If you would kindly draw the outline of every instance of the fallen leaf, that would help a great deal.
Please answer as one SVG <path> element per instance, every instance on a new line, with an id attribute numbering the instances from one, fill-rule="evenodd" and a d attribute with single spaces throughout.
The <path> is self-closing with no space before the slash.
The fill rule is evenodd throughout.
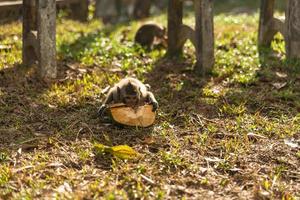
<path id="1" fill-rule="evenodd" d="M 144 145 L 145 144 L 152 144 L 156 141 L 155 140 L 152 136 L 149 136 L 147 137 L 143 140 Z"/>
<path id="2" fill-rule="evenodd" d="M 48 104 L 48 107 L 51 108 L 57 108 L 57 106 L 56 105 Z"/>
<path id="3" fill-rule="evenodd" d="M 276 76 L 278 76 L 280 78 L 286 78 L 287 76 L 287 74 L 285 73 L 280 72 L 276 72 Z"/>
<path id="4" fill-rule="evenodd" d="M 114 73 L 122 72 L 122 69 L 118 68 L 112 68 L 107 71 Z"/>
<path id="5" fill-rule="evenodd" d="M 285 140 L 284 138 L 284 143 L 292 148 L 300 148 L 299 142 L 300 144 L 300 142 L 296 141 L 294 140 L 296 139 L 291 138 L 293 139 L 290 139 L 286 138 Z"/>
<path id="6" fill-rule="evenodd" d="M 238 172 L 243 170 L 239 168 L 230 168 L 232 169 L 228 169 L 232 172 Z"/>
<path id="7" fill-rule="evenodd" d="M 0 50 L 10 50 L 12 47 L 9 45 L 0 45 Z"/>
<path id="8" fill-rule="evenodd" d="M 120 145 L 112 147 L 111 146 L 110 150 L 113 155 L 119 158 L 124 159 L 133 159 L 137 157 L 138 155 L 138 153 L 130 147 L 126 145 Z"/>
<path id="9" fill-rule="evenodd" d="M 66 65 L 68 68 L 76 71 L 78 67 L 76 65 L 72 64 L 66 64 Z"/>
<path id="10" fill-rule="evenodd" d="M 111 153 L 112 155 L 121 159 L 134 159 L 138 157 L 138 153 L 133 149 L 130 147 L 126 145 L 119 145 L 111 147 L 106 146 L 102 144 L 94 144 L 94 148 L 96 152 L 96 154 L 100 154 L 102 155 L 104 153 Z"/>
<path id="11" fill-rule="evenodd" d="M 263 139 L 267 139 L 267 137 L 260 135 L 252 133 L 254 132 L 249 132 L 247 135 L 248 138 L 254 140 Z"/>
<path id="12" fill-rule="evenodd" d="M 287 82 L 279 82 L 271 84 L 277 89 L 279 89 L 277 90 L 281 89 L 287 85 Z"/>
<path id="13" fill-rule="evenodd" d="M 224 159 L 220 159 L 216 157 L 205 157 L 204 159 L 208 162 L 214 162 L 212 163 L 217 162 L 224 162 L 225 160 Z"/>
<path id="14" fill-rule="evenodd" d="M 81 73 L 86 73 L 87 71 L 87 69 L 82 68 L 78 68 L 78 71 Z"/>
<path id="15" fill-rule="evenodd" d="M 65 182 L 63 182 L 65 183 L 61 185 L 56 189 L 59 193 L 72 192 L 72 189 L 69 183 Z"/>

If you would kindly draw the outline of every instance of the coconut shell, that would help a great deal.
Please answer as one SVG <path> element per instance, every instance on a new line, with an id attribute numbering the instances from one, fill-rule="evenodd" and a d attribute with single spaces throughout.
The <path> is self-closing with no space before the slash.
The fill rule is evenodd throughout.
<path id="1" fill-rule="evenodd" d="M 110 106 L 110 110 L 113 120 L 117 122 L 118 123 L 129 126 L 133 126 L 146 127 L 150 126 L 154 123 L 155 119 L 155 115 L 156 113 L 152 111 L 152 105 L 147 105 L 139 106 L 138 108 L 134 109 L 130 107 L 128 107 L 123 104 L 115 104 Z"/>

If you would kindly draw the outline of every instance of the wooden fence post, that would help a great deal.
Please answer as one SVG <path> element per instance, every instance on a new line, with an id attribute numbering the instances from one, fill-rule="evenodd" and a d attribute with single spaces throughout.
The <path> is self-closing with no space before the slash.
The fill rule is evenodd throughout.
<path id="1" fill-rule="evenodd" d="M 23 65 L 29 66 L 35 64 L 38 58 L 37 51 L 36 52 L 37 46 L 37 25 L 36 20 L 37 22 L 36 15 L 36 0 L 23 0 L 23 31 L 22 38 L 23 44 L 22 42 L 23 47 L 22 48 L 22 57 Z"/>
<path id="2" fill-rule="evenodd" d="M 276 33 L 276 32 L 272 27 L 272 23 L 274 12 L 274 10 L 275 0 L 261 0 L 260 16 L 259 23 L 259 27 L 258 42 L 259 46 L 261 46 L 270 47 L 272 39 Z"/>
<path id="3" fill-rule="evenodd" d="M 288 3 L 286 9 L 286 48 L 287 58 L 291 59 L 296 58 L 300 59 L 300 1 L 298 0 L 288 0 Z"/>
<path id="4" fill-rule="evenodd" d="M 200 74 L 204 75 L 210 72 L 214 64 L 214 34 L 213 11 L 213 0 L 194 0 L 196 23 L 195 31 L 196 55 L 197 61 L 195 71 Z"/>
<path id="5" fill-rule="evenodd" d="M 56 4 L 55 0 L 38 0 L 37 20 L 38 36 L 38 49 L 40 76 L 44 79 L 48 79 L 55 78 L 57 74 L 56 61 Z"/>
<path id="6" fill-rule="evenodd" d="M 55 40 L 56 32 L 56 5 L 55 0 L 23 0 L 23 42 L 22 55 L 23 65 L 30 66 L 38 63 L 39 73 L 42 79 L 46 80 L 47 79 L 55 78 L 57 74 L 56 63 L 56 38 Z"/>
<path id="7" fill-rule="evenodd" d="M 183 44 L 180 44 L 180 29 L 182 25 L 183 11 L 183 7 L 182 0 L 169 0 L 168 11 L 168 53 L 167 51 L 168 56 L 176 56 L 180 54 L 181 54 L 182 50 Z"/>
<path id="8" fill-rule="evenodd" d="M 182 0 L 169 0 L 168 11 L 168 50 L 167 55 L 172 57 L 173 56 L 177 56 L 181 54 L 183 46 L 187 39 L 191 40 L 196 50 L 196 58 L 197 60 L 195 68 L 196 72 L 201 75 L 205 75 L 211 71 L 214 64 L 214 35 L 213 12 L 213 0 L 194 0 L 195 14 L 196 23 L 195 26 L 195 30 L 192 28 L 182 23 L 183 11 L 183 7 Z"/>
<path id="9" fill-rule="evenodd" d="M 260 17 L 259 27 L 258 42 L 259 46 L 271 47 L 271 42 L 277 32 L 280 32 L 284 36 L 286 49 L 286 54 L 288 59 L 295 58 L 300 58 L 300 0 L 287 0 L 287 4 L 285 14 L 286 16 L 285 23 L 274 17 L 274 10 L 275 0 L 262 0 L 261 4 Z"/>

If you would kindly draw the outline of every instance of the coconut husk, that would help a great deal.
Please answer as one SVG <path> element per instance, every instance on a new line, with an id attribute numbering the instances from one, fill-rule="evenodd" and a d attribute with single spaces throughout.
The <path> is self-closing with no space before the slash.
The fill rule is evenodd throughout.
<path id="1" fill-rule="evenodd" d="M 156 113 L 152 111 L 152 105 L 148 105 L 148 104 L 141 106 L 140 106 L 135 109 L 131 107 L 128 107 L 124 104 L 114 104 L 109 106 L 110 110 L 113 120 L 117 122 L 118 123 L 129 126 L 133 126 L 146 127 L 150 126 L 154 123 L 155 119 L 155 115 Z"/>

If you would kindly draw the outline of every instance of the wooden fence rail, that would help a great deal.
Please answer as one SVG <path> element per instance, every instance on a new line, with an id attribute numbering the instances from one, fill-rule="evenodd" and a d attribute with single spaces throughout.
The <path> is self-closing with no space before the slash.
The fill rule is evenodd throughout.
<path id="1" fill-rule="evenodd" d="M 71 12 L 70 14 L 70 18 L 82 21 L 86 21 L 88 16 L 88 1 L 86 0 L 56 0 L 56 4 L 58 9 L 65 8 L 70 8 Z M 17 0 L 0 0 L 0 23 L 2 23 L 19 19 L 22 14 L 22 7 L 23 1 Z"/>
<path id="2" fill-rule="evenodd" d="M 204 75 L 210 72 L 214 63 L 214 39 L 213 32 L 214 28 L 213 21 L 213 0 L 194 0 L 195 16 L 196 21 L 195 28 L 190 27 L 182 24 L 182 8 L 184 0 L 169 0 L 168 11 L 168 56 L 176 56 L 182 52 L 182 48 L 187 39 L 190 39 L 192 43 L 195 47 L 195 51 L 197 62 L 194 70 L 201 75 Z M 265 46 L 269 48 L 275 34 L 279 32 L 285 37 L 286 54 L 288 59 L 296 58 L 300 59 L 300 0 L 286 0 L 286 10 L 285 12 L 286 18 L 284 22 L 274 18 L 274 8 L 275 0 L 261 0 L 260 19 L 259 26 L 258 43 L 259 47 Z"/>
<path id="3" fill-rule="evenodd" d="M 195 18 L 196 20 L 195 29 L 192 28 L 182 23 L 183 13 L 183 0 L 169 0 L 168 11 L 168 55 L 173 57 L 181 53 L 183 46 L 187 39 L 190 39 L 195 47 L 196 51 L 196 58 L 197 60 L 195 69 L 199 74 L 204 75 L 210 72 L 212 67 L 214 64 L 214 53 L 213 12 L 213 0 L 194 0 Z"/>
<path id="4" fill-rule="evenodd" d="M 83 21 L 87 20 L 88 10 L 88 0 L 35 0 L 11 1 L 5 0 L 7 1 L 0 0 L 0 18 L 2 17 L 7 19 L 18 17 L 22 12 L 23 24 L 23 30 L 22 37 L 23 41 L 22 46 L 22 63 L 27 66 L 38 65 L 40 77 L 45 80 L 54 78 L 57 76 L 56 57 L 56 10 L 57 4 L 61 6 L 65 5 L 69 5 L 72 11 L 73 18 Z"/>
<path id="5" fill-rule="evenodd" d="M 285 21 L 282 21 L 274 17 L 274 10 L 275 0 L 262 0 L 261 3 L 259 30 L 258 41 L 260 46 L 270 47 L 272 39 L 273 39 L 275 34 L 279 32 L 282 34 L 285 40 L 286 54 L 289 59 L 297 58 L 300 59 L 300 0 L 287 0 L 287 4 L 285 14 Z"/>
<path id="6" fill-rule="evenodd" d="M 22 8 L 23 16 L 23 64 L 28 65 L 39 64 L 40 74 L 43 79 L 56 78 L 56 55 L 55 38 L 56 0 L 23 0 Z M 182 52 L 182 48 L 187 39 L 190 39 L 195 47 L 195 51 L 197 62 L 195 69 L 200 75 L 204 75 L 210 72 L 214 63 L 214 33 L 213 14 L 213 0 L 194 0 L 195 16 L 196 21 L 194 29 L 182 23 L 183 11 L 183 0 L 169 0 L 168 11 L 168 54 L 171 56 L 177 56 Z M 300 59 L 300 0 L 286 0 L 287 5 L 285 13 L 286 17 L 284 22 L 273 17 L 275 0 L 261 0 L 260 20 L 259 24 L 258 45 L 270 47 L 271 42 L 275 34 L 279 31 L 285 37 L 286 49 L 287 58 L 296 58 Z M 87 9 L 87 0 L 73 0 L 71 1 L 79 3 L 74 10 L 77 14 L 82 13 L 82 9 Z M 10 7 L 21 6 L 20 1 L 6 2 L 0 0 L 0 14 L 2 8 L 6 6 Z M 56 2 L 70 2 L 71 0 L 60 0 Z M 79 14 L 80 18 L 84 18 L 86 14 Z"/>

